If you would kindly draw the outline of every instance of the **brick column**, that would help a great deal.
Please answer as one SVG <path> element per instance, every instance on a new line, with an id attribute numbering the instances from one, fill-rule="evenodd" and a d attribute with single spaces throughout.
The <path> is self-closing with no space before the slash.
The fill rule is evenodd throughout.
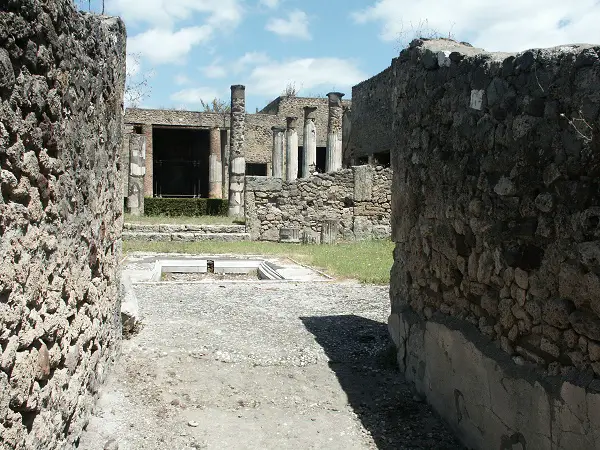
<path id="1" fill-rule="evenodd" d="M 221 199 L 223 194 L 222 189 L 222 180 L 221 139 L 221 132 L 219 128 L 215 127 L 210 130 L 210 142 L 209 165 L 209 198 Z"/>
<path id="2" fill-rule="evenodd" d="M 297 179 L 298 167 L 298 135 L 296 127 L 297 127 L 297 117 L 286 117 L 287 124 L 286 137 L 286 175 L 287 181 L 291 181 Z"/>
<path id="3" fill-rule="evenodd" d="M 328 126 L 326 157 L 326 172 L 333 172 L 342 169 L 343 150 L 342 145 L 342 127 L 343 115 L 342 98 L 344 94 L 337 92 L 332 92 L 328 94 L 329 105 Z"/>
<path id="4" fill-rule="evenodd" d="M 153 156 L 153 132 L 151 124 L 143 124 L 142 127 L 142 133 L 145 137 L 146 151 L 145 168 L 146 166 L 144 181 L 144 197 L 153 197 L 153 165 L 154 161 Z"/>
<path id="5" fill-rule="evenodd" d="M 229 183 L 229 206 L 228 217 L 234 217 L 243 218 L 245 213 L 244 208 L 245 171 L 245 156 L 244 145 L 245 123 L 246 110 L 245 109 L 245 86 L 241 85 L 233 85 L 231 88 L 231 123 L 230 146 Z"/>
<path id="6" fill-rule="evenodd" d="M 276 178 L 283 178 L 283 159 L 284 137 L 285 128 L 281 127 L 272 127 L 273 135 L 272 165 L 272 176 Z"/>
<path id="7" fill-rule="evenodd" d="M 302 176 L 306 178 L 312 176 L 316 169 L 317 147 L 316 113 L 317 107 L 304 107 L 304 124 L 303 147 Z"/>

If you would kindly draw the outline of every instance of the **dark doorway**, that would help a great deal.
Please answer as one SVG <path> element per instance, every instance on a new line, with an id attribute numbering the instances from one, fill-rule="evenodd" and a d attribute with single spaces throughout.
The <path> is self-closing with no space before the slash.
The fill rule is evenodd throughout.
<path id="1" fill-rule="evenodd" d="M 208 166 L 210 139 L 208 130 L 177 128 L 153 128 L 154 189 L 154 195 L 160 197 L 195 197 L 208 198 Z"/>
<path id="2" fill-rule="evenodd" d="M 384 152 L 376 153 L 372 156 L 374 156 L 374 165 L 378 165 L 386 167 L 390 167 L 390 152 L 388 151 L 389 152 Z"/>
<path id="3" fill-rule="evenodd" d="M 299 146 L 298 149 L 298 169 L 297 178 L 301 178 L 304 176 L 303 171 L 304 155 L 304 151 L 303 146 Z"/>
<path id="4" fill-rule="evenodd" d="M 255 163 L 247 163 L 246 166 L 246 175 L 251 176 L 267 176 L 267 164 Z"/>
<path id="5" fill-rule="evenodd" d="M 326 147 L 317 147 L 316 169 L 317 173 L 325 173 L 326 171 Z"/>

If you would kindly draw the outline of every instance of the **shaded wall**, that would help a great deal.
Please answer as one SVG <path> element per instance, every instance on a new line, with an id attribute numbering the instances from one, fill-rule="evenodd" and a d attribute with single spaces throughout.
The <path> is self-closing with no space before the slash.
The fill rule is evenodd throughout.
<path id="1" fill-rule="evenodd" d="M 353 103 L 352 112 L 352 131 L 348 138 L 349 143 L 347 152 L 355 158 L 371 155 L 375 153 L 390 152 L 394 146 L 394 134 L 392 129 L 394 100 L 392 80 L 394 79 L 393 68 L 390 67 L 379 74 L 353 87 L 352 92 Z"/>
<path id="2" fill-rule="evenodd" d="M 118 269 L 123 202 L 122 181 L 119 176 L 125 60 L 125 30 L 121 20 L 78 13 L 70 0 L 46 2 L 35 0 L 15 0 L 4 4 L 0 12 L 0 414 L 0 448 L 23 449 L 69 448 L 76 441 L 88 419 L 94 398 L 120 337 L 118 287 Z"/>
<path id="3" fill-rule="evenodd" d="M 391 278 L 392 313 L 389 328 L 399 348 L 398 360 L 406 375 L 450 423 L 468 445 L 475 448 L 512 448 L 600 448 L 598 412 L 600 380 L 600 153 L 598 142 L 598 115 L 600 108 L 600 61 L 597 47 L 571 46 L 513 54 L 491 54 L 445 40 L 413 43 L 392 64 L 393 77 L 389 94 L 394 105 L 393 199 L 392 236 L 397 244 Z"/>

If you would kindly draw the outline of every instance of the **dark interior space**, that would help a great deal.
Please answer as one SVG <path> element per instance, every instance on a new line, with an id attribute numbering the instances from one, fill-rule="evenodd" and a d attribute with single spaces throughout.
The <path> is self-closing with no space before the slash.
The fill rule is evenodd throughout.
<path id="1" fill-rule="evenodd" d="M 303 171 L 304 151 L 303 146 L 299 146 L 298 149 L 298 169 L 297 178 L 301 178 L 304 176 Z"/>
<path id="2" fill-rule="evenodd" d="M 251 176 L 267 176 L 267 164 L 261 163 L 247 163 L 246 166 L 246 175 Z"/>
<path id="3" fill-rule="evenodd" d="M 193 197 L 208 198 L 208 174 L 210 137 L 208 130 L 204 130 L 180 128 L 153 128 L 153 139 L 154 195 L 158 197 Z"/>
<path id="4" fill-rule="evenodd" d="M 320 173 L 325 173 L 326 171 L 326 147 L 317 147 L 316 167 L 316 171 Z"/>
<path id="5" fill-rule="evenodd" d="M 376 153 L 372 156 L 374 156 L 374 165 L 378 165 L 386 167 L 390 167 L 390 152 L 388 151 L 389 152 L 384 152 Z"/>
<path id="6" fill-rule="evenodd" d="M 357 158 L 356 163 L 358 165 L 367 165 L 369 160 L 368 156 L 364 155 L 366 156 L 361 156 Z"/>
<path id="7" fill-rule="evenodd" d="M 434 414 L 429 406 L 414 396 L 410 386 L 399 372 L 397 368 L 395 347 L 391 341 L 386 324 L 355 315 L 340 315 L 338 316 L 322 316 L 300 317 L 307 330 L 312 333 L 329 358 L 329 365 L 348 397 L 348 402 L 365 428 L 370 432 L 379 450 L 412 449 L 422 449 L 451 450 L 463 448 L 451 433 Z"/>

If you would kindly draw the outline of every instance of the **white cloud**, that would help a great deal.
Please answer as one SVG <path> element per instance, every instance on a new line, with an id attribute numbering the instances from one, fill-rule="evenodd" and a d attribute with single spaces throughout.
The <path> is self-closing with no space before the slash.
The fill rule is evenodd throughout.
<path id="1" fill-rule="evenodd" d="M 175 76 L 174 80 L 175 84 L 182 86 L 183 85 L 187 85 L 191 83 L 191 80 L 184 74 L 179 74 Z"/>
<path id="2" fill-rule="evenodd" d="M 130 53 L 126 54 L 126 72 L 128 77 L 134 77 L 139 74 L 141 68 L 141 64 L 140 60 L 138 56 Z"/>
<path id="3" fill-rule="evenodd" d="M 381 38 L 386 41 L 406 41 L 414 37 L 415 32 L 425 24 L 427 29 L 436 31 L 444 35 L 450 33 L 459 40 L 469 40 L 473 45 L 493 51 L 517 51 L 538 47 L 547 47 L 577 42 L 600 43 L 600 30 L 596 25 L 600 20 L 600 4 L 595 0 L 578 0 L 574 2 L 566 2 L 562 0 L 506 0 L 502 2 L 483 2 L 479 0 L 456 0 L 452 2 L 444 2 L 437 0 L 422 0 L 417 2 L 405 0 L 376 0 L 373 5 L 361 11 L 357 11 L 351 14 L 357 23 L 375 22 L 381 25 Z"/>
<path id="4" fill-rule="evenodd" d="M 263 52 L 246 52 L 240 59 L 236 65 L 237 69 L 237 72 L 241 72 L 245 70 L 250 66 L 254 66 L 265 63 L 269 62 L 269 58 L 267 54 Z"/>
<path id="5" fill-rule="evenodd" d="M 143 0 L 107 0 L 106 5 L 108 11 L 112 14 L 118 14 L 128 23 L 147 23 L 151 25 L 170 29 L 176 22 L 193 18 L 195 14 L 199 13 L 208 15 L 207 23 L 216 28 L 237 25 L 242 19 L 244 10 L 242 4 L 243 0 Z"/>
<path id="6" fill-rule="evenodd" d="M 219 78 L 223 78 L 228 74 L 227 69 L 216 60 L 210 64 L 201 68 L 201 72 L 208 78 L 218 79 Z"/>
<path id="7" fill-rule="evenodd" d="M 173 31 L 166 29 L 153 28 L 128 39 L 128 50 L 134 53 L 138 53 L 151 62 L 155 64 L 174 63 L 180 63 L 194 46 L 198 44 L 209 40 L 212 35 L 212 31 L 211 27 L 205 25 L 194 27 L 182 28 L 177 31 Z"/>
<path id="8" fill-rule="evenodd" d="M 260 0 L 260 4 L 269 8 L 273 8 L 271 9 L 277 8 L 280 2 L 280 0 Z"/>
<path id="9" fill-rule="evenodd" d="M 252 86 L 252 92 L 269 96 L 280 95 L 285 86 L 292 83 L 304 90 L 311 90 L 320 87 L 324 89 L 347 89 L 368 77 L 358 69 L 353 61 L 336 58 L 304 58 L 281 62 L 271 62 L 260 64 L 251 71 L 247 85 Z"/>
<path id="10" fill-rule="evenodd" d="M 216 89 L 209 87 L 199 87 L 197 88 L 190 88 L 181 90 L 174 93 L 170 96 L 170 99 L 181 104 L 186 105 L 200 105 L 202 100 L 205 102 L 209 102 L 215 98 L 219 98 L 219 94 Z"/>
<path id="11" fill-rule="evenodd" d="M 265 29 L 283 37 L 292 37 L 309 40 L 311 37 L 308 27 L 309 26 L 308 17 L 306 13 L 300 10 L 292 10 L 289 14 L 287 19 L 275 18 L 271 18 L 266 24 Z"/>

